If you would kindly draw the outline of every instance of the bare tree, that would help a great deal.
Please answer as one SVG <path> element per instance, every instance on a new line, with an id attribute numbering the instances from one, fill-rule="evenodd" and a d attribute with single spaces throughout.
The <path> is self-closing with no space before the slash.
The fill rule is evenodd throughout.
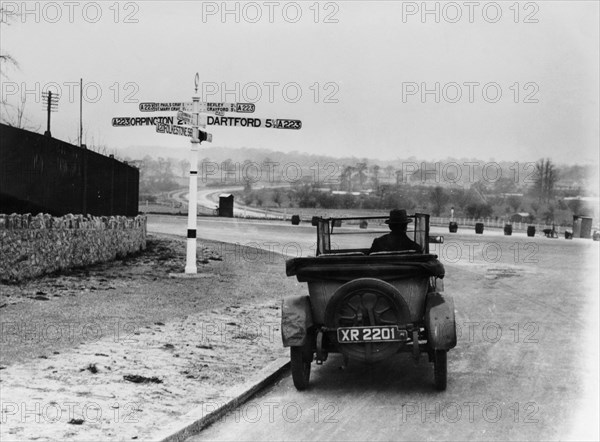
<path id="1" fill-rule="evenodd" d="M 567 204 L 568 208 L 572 211 L 573 215 L 580 215 L 584 206 L 584 205 L 581 199 L 577 198 L 578 199 L 573 199 L 568 202 Z"/>
<path id="2" fill-rule="evenodd" d="M 355 167 L 357 172 L 358 177 L 361 188 L 363 187 L 367 176 L 365 172 L 366 171 L 368 170 L 368 166 L 366 161 L 362 162 L 357 163 Z"/>
<path id="3" fill-rule="evenodd" d="M 19 105 L 15 106 L 9 104 L 4 101 L 2 103 L 0 114 L 0 121 L 9 126 L 27 130 L 35 132 L 39 132 L 41 126 L 32 124 L 30 119 L 25 116 L 26 102 L 25 97 L 22 97 Z"/>
<path id="4" fill-rule="evenodd" d="M 514 212 L 517 212 L 522 202 L 522 198 L 520 196 L 512 195 L 507 198 L 507 202 L 510 207 L 511 208 L 512 208 Z"/>
<path id="5" fill-rule="evenodd" d="M 554 223 L 554 215 L 555 209 L 553 205 L 549 205 L 546 211 L 542 214 L 542 218 L 545 223 L 548 224 Z"/>
<path id="6" fill-rule="evenodd" d="M 189 161 L 184 159 L 181 159 L 178 163 L 178 165 L 180 169 L 182 177 L 185 177 L 189 170 Z"/>
<path id="7" fill-rule="evenodd" d="M 275 188 L 273 194 L 273 202 L 280 208 L 283 201 L 283 193 L 280 188 Z"/>
<path id="8" fill-rule="evenodd" d="M 108 151 L 108 147 L 103 141 L 102 136 L 98 136 L 98 139 L 88 131 L 87 127 L 83 133 L 82 142 L 86 147 L 87 149 L 98 153 L 103 155 L 107 155 Z"/>
<path id="9" fill-rule="evenodd" d="M 487 194 L 488 190 L 487 186 L 483 180 L 478 180 L 470 186 L 470 190 L 471 189 L 480 197 L 483 202 L 487 203 L 487 199 L 485 195 Z"/>
<path id="10" fill-rule="evenodd" d="M 391 178 L 395 171 L 394 167 L 390 165 L 389 165 L 384 168 L 386 169 L 384 169 L 387 175 L 387 178 Z"/>
<path id="11" fill-rule="evenodd" d="M 234 183 L 235 182 L 236 176 L 236 166 L 234 162 L 229 158 L 228 158 L 221 163 L 221 177 L 224 177 L 226 182 L 229 178 L 233 178 Z"/>
<path id="12" fill-rule="evenodd" d="M 396 177 L 396 185 L 398 185 L 402 184 L 404 176 L 403 171 L 400 169 L 395 171 Z"/>
<path id="13" fill-rule="evenodd" d="M 378 188 L 379 184 L 379 176 L 381 168 L 379 165 L 373 165 L 370 169 L 372 176 L 373 187 Z"/>
<path id="14" fill-rule="evenodd" d="M 6 71 L 6 66 L 12 66 L 16 68 L 19 67 L 18 63 L 14 57 L 10 53 L 6 52 L 0 52 L 0 77 L 8 78 Z M 3 26 L 9 26 L 11 21 L 21 14 L 16 14 L 11 11 L 10 13 L 7 11 L 5 6 L 0 6 L 0 28 Z"/>
<path id="15" fill-rule="evenodd" d="M 0 120 L 5 124 L 14 127 L 22 128 L 25 105 L 25 98 L 22 96 L 21 104 L 16 107 L 8 104 L 4 93 L 1 98 L 1 105 Z M 0 54 L 0 78 L 9 78 L 6 72 L 8 66 L 18 68 L 18 63 L 14 57 L 7 52 L 2 51 Z M 10 21 L 14 19 L 16 14 L 8 12 L 5 6 L 0 5 L 0 35 L 2 32 L 2 28 L 10 25 Z M 0 45 L 0 50 L 4 49 Z"/>
<path id="16" fill-rule="evenodd" d="M 158 173 L 161 181 L 166 181 L 170 179 L 174 176 L 172 170 L 172 162 L 171 158 L 166 158 L 160 157 L 157 159 L 158 165 Z"/>
<path id="17" fill-rule="evenodd" d="M 26 103 L 25 97 L 23 97 L 21 101 L 20 105 L 15 108 L 4 101 L 3 100 L 3 105 L 2 122 L 6 125 L 19 128 L 23 128 L 23 122 Z M 9 111 L 12 107 L 13 112 Z"/>
<path id="18" fill-rule="evenodd" d="M 450 200 L 450 196 L 446 192 L 441 186 L 437 186 L 430 192 L 429 197 L 433 207 L 432 211 L 434 216 L 439 216 L 445 206 Z"/>
<path id="19" fill-rule="evenodd" d="M 341 189 L 343 189 L 347 191 L 352 191 L 352 176 L 355 170 L 355 167 L 351 166 L 347 166 L 343 168 L 340 178 L 340 185 Z"/>
<path id="20" fill-rule="evenodd" d="M 548 159 L 540 159 L 535 166 L 535 175 L 533 188 L 536 196 L 537 196 L 540 203 L 543 201 L 549 202 L 554 196 L 554 186 L 558 179 L 558 174 L 553 163 Z"/>

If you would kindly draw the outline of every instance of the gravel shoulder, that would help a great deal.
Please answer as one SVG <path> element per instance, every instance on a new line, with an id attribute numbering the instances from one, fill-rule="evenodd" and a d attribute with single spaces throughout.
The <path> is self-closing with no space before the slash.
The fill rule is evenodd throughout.
<path id="1" fill-rule="evenodd" d="M 221 254 L 223 243 L 201 240 L 198 249 L 198 271 L 203 277 L 192 279 L 168 277 L 170 272 L 182 273 L 185 257 L 185 240 L 165 235 L 150 235 L 147 251 L 138 256 L 32 280 L 19 285 L 0 285 L 1 345 L 0 364 L 1 410 L 0 437 L 4 440 L 149 440 L 165 426 L 200 404 L 219 404 L 229 399 L 222 395 L 229 387 L 242 383 L 267 364 L 285 354 L 280 337 L 280 300 L 283 294 L 304 293 L 298 282 L 284 276 L 283 256 L 238 246 L 236 253 Z"/>

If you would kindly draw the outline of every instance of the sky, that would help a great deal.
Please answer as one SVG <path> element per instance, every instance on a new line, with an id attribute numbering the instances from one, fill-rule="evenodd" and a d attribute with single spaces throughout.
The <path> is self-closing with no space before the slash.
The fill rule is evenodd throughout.
<path id="1" fill-rule="evenodd" d="M 255 103 L 255 114 L 229 114 L 225 116 L 301 120 L 301 130 L 208 126 L 215 147 L 249 147 L 387 160 L 412 157 L 435 160 L 451 157 L 533 162 L 545 156 L 560 164 L 599 164 L 599 3 L 595 1 L 481 2 L 394 2 L 390 1 L 306 2 L 180 2 L 168 1 L 108 2 L 18 2 L 1 2 L 5 13 L 1 31 L 1 54 L 9 53 L 18 61 L 18 67 L 2 64 L 2 99 L 9 105 L 2 110 L 12 115 L 24 94 L 27 126 L 44 131 L 47 123 L 40 93 L 49 90 L 62 93 L 57 112 L 52 114 L 52 136 L 76 143 L 79 129 L 79 79 L 83 78 L 83 120 L 86 143 L 126 150 L 130 146 L 164 146 L 165 154 L 190 147 L 189 137 L 157 133 L 154 127 L 112 127 L 112 117 L 174 116 L 174 112 L 140 113 L 138 103 L 192 101 L 195 73 L 200 79 L 198 94 L 202 101 Z"/>

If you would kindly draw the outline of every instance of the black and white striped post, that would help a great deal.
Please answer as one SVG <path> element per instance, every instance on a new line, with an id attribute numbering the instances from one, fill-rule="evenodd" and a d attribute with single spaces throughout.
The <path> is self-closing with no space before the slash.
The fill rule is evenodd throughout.
<path id="1" fill-rule="evenodd" d="M 195 80 L 195 94 L 192 99 L 193 101 L 193 108 L 192 112 L 193 116 L 193 135 L 191 139 L 190 173 L 189 190 L 188 218 L 187 239 L 187 246 L 185 274 L 197 274 L 196 256 L 197 244 L 196 238 L 197 224 L 197 187 L 198 165 L 198 147 L 201 142 L 199 128 L 199 97 L 197 94 L 200 74 L 196 73 Z"/>

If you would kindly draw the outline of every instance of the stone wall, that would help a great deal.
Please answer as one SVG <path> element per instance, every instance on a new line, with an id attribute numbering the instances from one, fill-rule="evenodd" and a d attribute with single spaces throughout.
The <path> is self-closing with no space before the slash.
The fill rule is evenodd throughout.
<path id="1" fill-rule="evenodd" d="M 67 215 L 60 217 L 53 217 L 47 214 L 39 214 L 35 216 L 28 214 L 14 214 L 10 215 L 0 214 L 0 280 L 6 282 L 14 282 L 63 269 L 112 260 L 145 249 L 146 245 L 146 216 L 131 218 L 118 216 L 114 217 L 97 217 L 78 215 Z"/>

